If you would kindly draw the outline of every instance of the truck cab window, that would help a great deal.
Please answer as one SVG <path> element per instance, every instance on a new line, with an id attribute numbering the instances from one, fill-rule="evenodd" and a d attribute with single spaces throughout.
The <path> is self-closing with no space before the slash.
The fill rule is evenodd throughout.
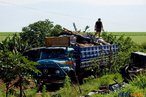
<path id="1" fill-rule="evenodd" d="M 40 57 L 40 59 L 45 59 L 58 58 L 65 58 L 66 57 L 65 50 L 63 49 L 46 49 L 42 51 Z"/>

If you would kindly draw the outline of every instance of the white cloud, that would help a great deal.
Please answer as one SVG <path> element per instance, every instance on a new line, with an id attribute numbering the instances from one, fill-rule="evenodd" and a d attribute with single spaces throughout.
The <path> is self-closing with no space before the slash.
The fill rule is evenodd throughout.
<path id="1" fill-rule="evenodd" d="M 0 0 L 0 1 L 12 3 L 17 4 L 23 5 L 28 4 L 43 3 L 43 2 L 48 3 L 75 3 L 86 4 L 101 5 L 141 5 L 146 4 L 146 0 Z"/>

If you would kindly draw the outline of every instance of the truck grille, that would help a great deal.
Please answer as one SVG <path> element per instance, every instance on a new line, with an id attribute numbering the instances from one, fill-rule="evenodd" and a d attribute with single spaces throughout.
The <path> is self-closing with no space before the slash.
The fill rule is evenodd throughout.
<path id="1" fill-rule="evenodd" d="M 42 68 L 39 70 L 43 73 L 42 74 L 46 75 L 51 74 L 56 74 L 56 70 L 59 70 L 55 68 L 44 68 L 46 69 Z"/>

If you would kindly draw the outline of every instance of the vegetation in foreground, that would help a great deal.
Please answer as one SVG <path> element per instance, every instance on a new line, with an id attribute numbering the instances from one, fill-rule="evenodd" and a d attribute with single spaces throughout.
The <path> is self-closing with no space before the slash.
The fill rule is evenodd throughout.
<path id="1" fill-rule="evenodd" d="M 115 80 L 120 83 L 124 80 L 123 79 L 119 73 L 115 73 L 117 74 L 112 74 L 104 75 L 100 77 L 96 78 L 96 79 L 91 76 L 92 77 L 87 78 L 84 80 L 84 84 L 79 86 L 74 84 L 71 84 L 70 81 L 69 77 L 66 78 L 64 85 L 64 87 L 60 88 L 61 89 L 55 92 L 47 92 L 46 90 L 46 86 L 43 87 L 42 93 L 37 93 L 37 88 L 29 89 L 25 90 L 24 92 L 26 96 L 27 97 L 78 97 L 87 95 L 92 91 L 98 91 L 100 86 L 106 85 L 107 86 L 111 84 L 117 83 L 115 81 Z M 117 91 L 111 91 L 108 93 L 103 94 L 99 93 L 94 94 L 90 97 L 125 97 L 125 96 L 122 95 L 129 95 L 127 97 L 131 96 L 134 97 L 145 97 L 146 87 L 146 76 L 143 75 L 145 74 L 141 74 L 132 79 L 134 80 L 129 81 L 129 84 L 125 84 L 124 87 L 121 88 L 116 90 Z M 17 97 L 15 96 L 19 94 L 19 92 L 11 92 L 13 93 L 8 96 L 10 97 Z M 0 97 L 5 97 L 5 95 L 1 87 L 0 93 Z"/>
<path id="2" fill-rule="evenodd" d="M 23 81 L 20 81 L 19 85 L 20 93 L 20 95 L 18 89 L 12 88 L 12 91 L 8 86 L 7 88 L 8 84 L 18 76 L 16 76 L 17 74 L 20 79 L 23 75 L 24 78 L 29 76 L 30 73 L 26 74 L 27 70 L 30 71 L 34 70 L 34 66 L 28 66 L 31 64 L 27 64 L 27 69 L 25 65 L 26 61 L 27 63 L 31 63 L 26 59 L 22 56 L 21 56 L 25 50 L 35 47 L 44 46 L 44 42 L 45 41 L 41 40 L 48 36 L 53 36 L 60 32 L 62 30 L 61 26 L 57 25 L 53 25 L 49 20 L 44 20 L 46 21 L 40 21 L 23 28 L 23 32 L 19 35 L 15 34 L 3 40 L 0 44 L 0 49 L 1 53 L 0 57 L 0 66 L 5 73 L 4 73 L 0 76 L 0 80 L 1 78 L 5 84 L 3 88 L 1 88 L 0 92 L 0 96 L 4 97 L 6 96 L 15 97 L 19 96 L 22 97 L 22 93 L 25 93 L 26 97 L 35 97 L 33 96 L 39 97 L 39 95 L 43 97 L 51 96 L 56 97 L 60 96 L 63 97 L 77 97 L 79 96 L 88 94 L 90 91 L 94 90 L 98 90 L 100 85 L 108 85 L 114 83 L 115 78 L 119 82 L 123 81 L 120 74 L 119 73 L 121 68 L 125 66 L 125 64 L 126 64 L 130 63 L 130 59 L 129 57 L 131 52 L 136 51 L 144 51 L 143 48 L 138 45 L 134 43 L 130 37 L 126 37 L 123 35 L 117 37 L 111 34 L 104 33 L 102 37 L 107 41 L 111 43 L 117 43 L 120 49 L 119 50 L 118 56 L 115 60 L 111 60 L 112 64 L 111 68 L 107 68 L 103 71 L 105 72 L 99 72 L 103 75 L 99 75 L 102 76 L 94 80 L 92 77 L 85 79 L 84 84 L 80 86 L 71 84 L 69 78 L 66 79 L 64 87 L 62 88 L 58 91 L 54 93 L 49 93 L 49 95 L 46 91 L 46 87 L 44 85 L 42 93 L 40 94 L 37 94 L 37 87 L 30 89 L 30 88 L 23 91 L 21 91 L 22 89 Z M 115 92 L 109 92 L 111 93 L 105 95 L 101 94 L 97 94 L 92 96 L 99 97 L 115 97 L 121 93 L 127 93 L 125 92 L 135 93 L 135 91 L 139 93 L 144 93 L 146 89 L 145 88 L 145 84 L 146 77 L 142 75 L 138 76 L 132 80 L 129 84 L 125 86 L 126 87 Z M 18 73 L 16 69 L 17 65 L 19 67 L 18 70 L 20 70 Z M 95 70 L 98 65 L 98 64 L 95 64 Z M 3 52 L 8 52 L 6 53 L 3 56 Z M 5 76 L 8 76 L 7 79 L 5 79 Z M 12 70 L 12 72 L 7 70 Z M 4 90 L 7 89 L 6 91 Z"/>

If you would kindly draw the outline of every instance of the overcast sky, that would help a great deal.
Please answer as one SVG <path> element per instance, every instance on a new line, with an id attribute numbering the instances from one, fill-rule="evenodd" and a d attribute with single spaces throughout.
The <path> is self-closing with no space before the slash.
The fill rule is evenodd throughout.
<path id="1" fill-rule="evenodd" d="M 138 31 L 146 32 L 146 0 L 0 0 L 0 32 L 19 32 L 23 29 L 21 28 L 27 26 L 30 24 L 38 21 L 41 20 L 49 19 L 49 20 L 54 22 L 54 24 L 59 24 L 62 26 L 71 30 L 74 30 L 72 23 L 74 22 L 76 25 L 78 30 L 79 29 L 84 30 L 85 26 L 90 26 L 89 32 L 90 31 L 94 31 L 94 25 L 97 19 L 101 18 L 102 21 L 104 26 L 105 31 L 112 32 L 140 32 Z"/>

